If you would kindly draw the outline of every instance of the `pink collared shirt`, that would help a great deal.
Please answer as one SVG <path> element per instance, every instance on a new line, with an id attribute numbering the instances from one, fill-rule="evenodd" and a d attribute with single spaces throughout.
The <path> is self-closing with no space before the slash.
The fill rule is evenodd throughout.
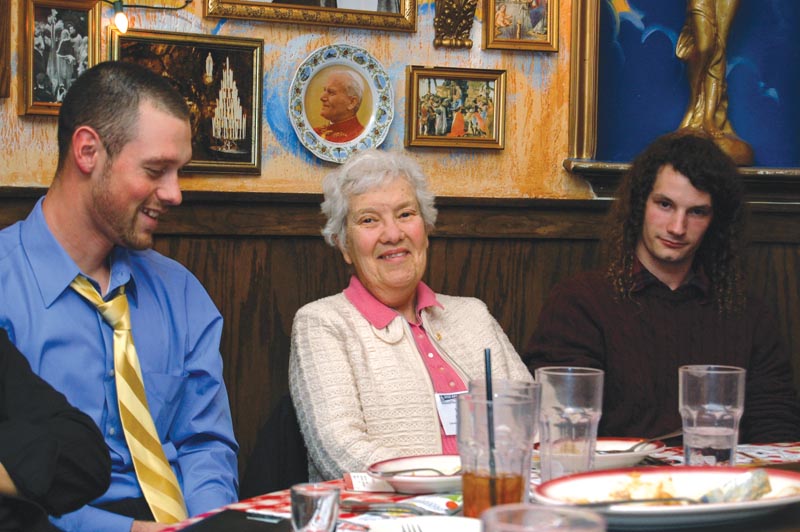
<path id="1" fill-rule="evenodd" d="M 443 307 L 436 299 L 434 291 L 424 283 L 420 282 L 417 288 L 415 313 L 418 323 L 409 323 L 416 346 L 430 377 L 435 393 L 453 393 L 466 391 L 467 387 L 458 374 L 441 356 L 430 339 L 427 332 L 422 325 L 421 311 L 426 308 L 436 306 Z M 375 298 L 363 285 L 356 276 L 352 276 L 349 285 L 344 291 L 345 296 L 371 325 L 379 329 L 387 327 L 392 320 L 396 319 L 400 315 L 397 311 L 385 305 Z M 440 429 L 443 454 L 458 454 L 457 439 L 455 435 L 449 436 L 445 433 L 440 419 Z"/>

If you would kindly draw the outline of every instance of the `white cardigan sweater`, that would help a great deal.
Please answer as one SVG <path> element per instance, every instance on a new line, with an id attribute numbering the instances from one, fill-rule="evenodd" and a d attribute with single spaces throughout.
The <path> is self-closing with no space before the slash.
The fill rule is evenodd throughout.
<path id="1" fill-rule="evenodd" d="M 433 387 L 406 320 L 399 315 L 384 329 L 375 329 L 341 293 L 305 305 L 296 314 L 293 325 L 289 374 L 290 390 L 308 450 L 311 480 L 341 478 L 345 472 L 363 471 L 372 463 L 401 456 L 441 453 L 441 437 Z M 532 381 L 532 377 L 501 328 L 482 301 L 474 298 L 455 297 L 437 294 L 437 298 L 444 308 L 434 306 L 422 310 L 423 326 L 442 357 L 452 365 L 464 382 L 484 376 L 484 348 L 491 348 L 493 377 Z"/>

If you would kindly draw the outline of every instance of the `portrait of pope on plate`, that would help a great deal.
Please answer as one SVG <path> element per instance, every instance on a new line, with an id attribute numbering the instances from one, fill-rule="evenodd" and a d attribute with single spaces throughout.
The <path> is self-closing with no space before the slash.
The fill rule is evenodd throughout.
<path id="1" fill-rule="evenodd" d="M 372 113 L 372 99 L 370 87 L 359 73 L 353 69 L 337 65 L 322 69 L 309 84 L 305 100 L 306 113 L 315 133 L 328 142 L 337 143 L 345 143 L 356 139 L 363 134 Z"/>

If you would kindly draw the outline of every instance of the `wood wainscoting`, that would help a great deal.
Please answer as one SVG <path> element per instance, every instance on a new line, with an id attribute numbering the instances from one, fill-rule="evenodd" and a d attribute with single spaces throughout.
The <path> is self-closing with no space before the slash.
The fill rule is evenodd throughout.
<path id="1" fill-rule="evenodd" d="M 288 388 L 287 373 L 293 315 L 301 305 L 344 289 L 350 273 L 337 251 L 325 244 L 319 233 L 323 223 L 317 195 L 188 192 L 184 196 L 184 204 L 164 218 L 154 247 L 187 266 L 203 283 L 225 319 L 221 349 L 236 434 L 241 445 L 240 468 L 243 472 L 260 426 Z M 600 237 L 605 233 L 604 216 L 610 202 L 603 200 L 500 200 L 440 198 L 437 228 L 431 239 L 426 281 L 438 292 L 476 297 L 485 301 L 518 350 L 523 348 L 533 331 L 544 299 L 552 285 L 566 276 L 596 266 Z M 762 295 L 774 309 L 795 364 L 795 381 L 800 388 L 800 204 L 751 204 L 751 241 L 747 254 L 751 288 Z M 25 189 L 0 187 L 0 227 L 25 217 L 43 189 Z"/>

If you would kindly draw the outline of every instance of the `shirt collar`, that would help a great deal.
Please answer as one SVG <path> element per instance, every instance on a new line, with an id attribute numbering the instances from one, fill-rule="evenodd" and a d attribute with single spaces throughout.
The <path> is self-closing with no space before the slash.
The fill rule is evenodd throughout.
<path id="1" fill-rule="evenodd" d="M 664 284 L 641 263 L 638 258 L 634 256 L 633 272 L 632 279 L 633 282 L 631 292 L 634 293 L 643 290 L 649 286 L 657 284 L 663 285 Z M 690 270 L 688 278 L 679 288 L 688 287 L 696 287 L 704 296 L 708 296 L 710 286 L 710 282 L 702 267 L 694 267 Z"/>
<path id="2" fill-rule="evenodd" d="M 349 285 L 344 291 L 345 296 L 371 325 L 378 329 L 382 329 L 386 327 L 396 318 L 400 315 L 397 311 L 385 305 L 366 289 L 356 276 L 351 276 Z M 416 296 L 416 313 L 418 317 L 423 309 L 435 306 L 443 308 L 437 299 L 434 291 L 424 283 L 420 282 L 417 287 Z"/>
<path id="3" fill-rule="evenodd" d="M 21 242 L 37 284 L 45 307 L 49 307 L 69 286 L 73 279 L 81 272 L 77 265 L 53 235 L 45 220 L 42 208 L 43 198 L 41 198 L 27 218 L 21 229 Z M 115 247 L 110 255 L 111 271 L 109 294 L 113 294 L 119 286 L 125 285 L 133 279 L 129 253 L 126 248 Z M 135 283 L 131 282 L 127 292 L 135 297 Z"/>

